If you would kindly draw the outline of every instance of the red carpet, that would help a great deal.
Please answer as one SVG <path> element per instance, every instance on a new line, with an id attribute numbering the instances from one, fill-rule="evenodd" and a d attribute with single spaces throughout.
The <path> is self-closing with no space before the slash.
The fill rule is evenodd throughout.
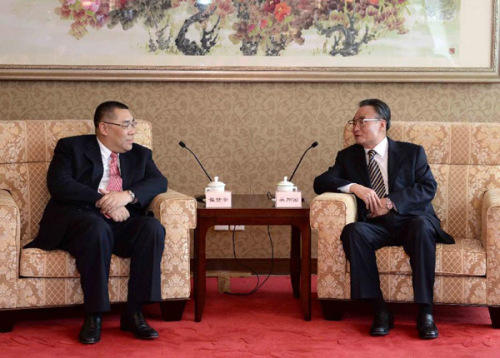
<path id="1" fill-rule="evenodd" d="M 347 313 L 342 321 L 336 322 L 323 320 L 319 303 L 316 298 L 315 279 L 313 283 L 313 319 L 309 323 L 303 320 L 299 301 L 293 298 L 288 277 L 278 276 L 271 278 L 257 293 L 246 297 L 231 296 L 217 293 L 216 279 L 209 279 L 206 305 L 202 322 L 194 322 L 194 302 L 190 301 L 187 305 L 183 320 L 179 322 L 161 322 L 158 305 L 149 306 L 145 313 L 150 324 L 160 332 L 159 340 L 143 342 L 119 330 L 119 314 L 117 310 L 105 315 L 101 342 L 92 346 L 83 346 L 76 341 L 82 321 L 80 313 L 66 310 L 50 311 L 51 319 L 44 317 L 31 320 L 26 318 L 16 323 L 13 332 L 0 334 L 0 357 L 32 356 L 36 357 L 121 356 L 134 357 L 271 357 L 433 357 L 489 357 L 500 356 L 500 330 L 491 329 L 488 308 L 440 306 L 435 308 L 435 316 L 440 332 L 440 338 L 430 341 L 423 341 L 418 338 L 414 322 L 416 309 L 411 305 L 402 305 L 394 307 L 396 319 L 395 326 L 388 337 L 370 337 L 367 332 L 371 323 L 371 313 L 364 310 L 353 310 Z M 250 290 L 256 282 L 254 278 L 232 279 L 232 292 Z"/>

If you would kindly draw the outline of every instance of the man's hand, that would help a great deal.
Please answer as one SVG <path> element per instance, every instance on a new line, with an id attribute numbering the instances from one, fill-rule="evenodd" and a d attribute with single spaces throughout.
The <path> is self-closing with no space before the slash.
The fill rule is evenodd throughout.
<path id="1" fill-rule="evenodd" d="M 130 214 L 128 210 L 123 206 L 115 210 L 110 212 L 107 214 L 111 220 L 115 221 L 116 222 L 122 222 L 127 220 L 130 216 Z"/>
<path id="2" fill-rule="evenodd" d="M 128 204 L 133 200 L 130 195 L 127 191 L 115 192 L 110 192 L 101 188 L 99 191 L 104 196 L 98 200 L 95 205 L 98 209 L 99 207 L 102 214 L 108 214 L 116 210 L 121 207 L 123 207 Z"/>
<path id="3" fill-rule="evenodd" d="M 381 200 L 373 189 L 357 184 L 353 184 L 350 188 L 350 192 L 356 195 L 360 199 L 364 202 L 367 208 L 370 212 L 375 213 L 384 208 L 385 208 L 385 202 L 383 207 Z"/>
<path id="4" fill-rule="evenodd" d="M 376 208 L 376 209 L 371 211 L 369 215 L 370 218 L 373 218 L 381 216 L 388 214 L 390 210 L 387 207 L 387 200 L 388 199 L 384 198 L 380 200 L 381 204 L 381 206 Z"/>

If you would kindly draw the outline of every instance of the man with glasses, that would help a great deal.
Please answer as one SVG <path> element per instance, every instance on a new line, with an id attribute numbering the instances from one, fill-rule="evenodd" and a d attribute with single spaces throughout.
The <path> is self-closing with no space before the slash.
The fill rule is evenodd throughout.
<path id="1" fill-rule="evenodd" d="M 160 275 L 160 264 L 164 246 L 165 229 L 157 219 L 145 215 L 145 209 L 155 196 L 167 190 L 167 181 L 153 162 L 151 150 L 134 143 L 136 123 L 127 106 L 119 102 L 109 101 L 98 106 L 93 117 L 97 134 L 63 138 L 57 143 L 47 176 L 47 183 L 51 198 L 43 214 L 38 235 L 28 246 L 48 250 L 59 249 L 66 250 L 75 257 L 77 267 L 80 273 L 86 316 L 79 337 L 80 343 L 91 344 L 99 342 L 101 333 L 101 314 L 110 309 L 108 279 L 112 254 L 131 258 L 126 311 L 121 316 L 120 326 L 122 330 L 133 332 L 136 337 L 142 339 L 155 339 L 159 333 L 147 324 L 142 313 L 142 305 L 161 300 Z"/>
<path id="2" fill-rule="evenodd" d="M 421 339 L 433 339 L 438 337 L 438 331 L 434 321 L 432 311 L 435 274 L 435 252 L 436 242 L 454 243 L 453 238 L 441 229 L 440 223 L 431 204 L 437 188 L 437 184 L 429 167 L 423 147 L 411 143 L 394 141 L 386 136 L 390 126 L 391 115 L 389 106 L 377 98 L 360 101 L 359 107 L 353 119 L 348 122 L 355 139 L 355 144 L 339 152 L 334 165 L 314 180 L 314 189 L 316 193 L 335 192 L 353 193 L 356 197 L 358 210 L 357 221 L 346 225 L 341 234 L 341 238 L 346 256 L 351 266 L 351 299 L 370 301 L 374 308 L 374 317 L 370 332 L 374 336 L 386 336 L 393 326 L 393 317 L 386 305 L 380 287 L 380 282 L 375 253 L 380 247 L 400 245 L 409 256 L 412 270 L 414 301 L 418 304 L 417 327 Z"/>

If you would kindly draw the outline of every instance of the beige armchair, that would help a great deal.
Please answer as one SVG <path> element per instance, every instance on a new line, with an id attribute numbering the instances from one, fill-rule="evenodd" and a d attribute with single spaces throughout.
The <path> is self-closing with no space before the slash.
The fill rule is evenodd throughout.
<path id="1" fill-rule="evenodd" d="M 438 191 L 432 203 L 442 223 L 442 227 L 455 238 L 456 244 L 452 245 L 437 244 L 436 253 L 436 277 L 434 289 L 434 299 L 437 304 L 481 305 L 488 306 L 494 328 L 500 328 L 500 124 L 475 123 L 393 122 L 388 134 L 392 139 L 413 142 L 424 146 L 433 173 L 438 183 Z M 318 231 L 318 294 L 325 319 L 341 320 L 344 302 L 350 299 L 350 285 L 349 264 L 345 257 L 340 239 L 340 233 L 345 225 L 356 220 L 356 202 L 351 194 L 326 193 L 315 198 L 311 204 L 311 226 Z M 384 297 L 388 302 L 413 302 L 413 292 L 409 259 L 401 247 L 387 247 L 377 251 L 377 260 Z M 346 129 L 344 133 L 345 147 L 354 142 L 351 132 Z"/>
<path id="2" fill-rule="evenodd" d="M 92 120 L 38 120 L 34 121 L 0 121 L 0 227 L 0 331 L 4 332 L 12 330 L 17 310 L 33 308 L 74 305 L 83 303 L 83 296 L 74 259 L 68 253 L 59 250 L 49 251 L 21 248 L 36 236 L 40 219 L 49 197 L 46 181 L 47 171 L 57 139 L 68 136 L 95 133 Z M 196 203 L 194 199 L 170 189 L 155 198 L 149 208 L 166 228 L 165 247 L 162 263 L 162 298 L 161 307 L 163 320 L 181 320 L 186 301 L 190 298 L 190 230 L 196 226 Z M 109 289 L 111 302 L 126 302 L 129 268 L 129 260 L 113 256 L 110 270 Z M 152 140 L 151 124 L 146 121 L 138 121 L 136 142 L 151 148 Z"/>

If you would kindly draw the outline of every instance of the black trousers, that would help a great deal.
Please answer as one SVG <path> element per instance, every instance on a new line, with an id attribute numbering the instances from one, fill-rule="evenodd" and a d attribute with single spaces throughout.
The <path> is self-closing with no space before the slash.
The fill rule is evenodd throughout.
<path id="1" fill-rule="evenodd" d="M 122 257 L 131 258 L 128 288 L 128 301 L 140 304 L 161 301 L 161 260 L 164 248 L 165 230 L 159 221 L 153 217 L 141 216 L 131 217 L 122 223 L 117 223 L 105 218 L 98 212 L 82 210 L 69 225 L 62 243 L 59 248 L 67 251 L 76 258 L 76 265 L 80 273 L 82 290 L 84 294 L 84 304 L 86 313 L 108 311 L 110 307 L 108 285 L 111 257 L 112 253 Z"/>
<path id="2" fill-rule="evenodd" d="M 346 225 L 341 234 L 341 238 L 346 256 L 351 266 L 351 298 L 356 299 L 377 299 L 383 297 L 380 287 L 380 281 L 375 252 L 377 249 L 387 246 L 403 246 L 405 252 L 409 255 L 412 272 L 412 279 L 415 303 L 424 304 L 433 304 L 433 289 L 435 278 L 435 262 L 436 232 L 429 220 L 424 216 L 403 216 L 391 212 L 384 216 L 372 219 L 366 222 L 356 222 Z"/>

